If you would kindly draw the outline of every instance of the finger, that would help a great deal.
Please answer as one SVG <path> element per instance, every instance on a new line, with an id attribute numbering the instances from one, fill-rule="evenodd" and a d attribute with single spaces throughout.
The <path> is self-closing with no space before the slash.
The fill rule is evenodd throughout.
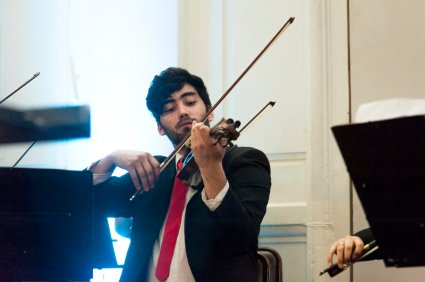
<path id="1" fill-rule="evenodd" d="M 222 147 L 224 148 L 227 147 L 228 143 L 229 143 L 228 139 L 224 137 L 220 137 L 218 141 L 215 142 L 217 143 Z"/>
<path id="2" fill-rule="evenodd" d="M 195 148 L 195 150 L 201 145 L 202 139 L 201 133 L 200 130 L 201 126 L 203 126 L 203 123 L 198 123 L 194 122 L 192 128 L 191 135 L 191 139 L 192 143 L 191 145 L 192 149 Z"/>
<path id="3" fill-rule="evenodd" d="M 195 127 L 195 132 L 194 132 L 196 140 L 197 140 L 197 146 L 203 148 L 208 148 L 208 147 L 216 145 L 216 139 L 210 135 L 210 133 L 211 129 L 207 126 L 200 122 L 199 126 Z"/>
<path id="4" fill-rule="evenodd" d="M 358 237 L 357 236 L 353 237 L 353 238 L 355 246 L 353 254 L 353 259 L 356 259 L 361 256 L 362 253 L 364 248 L 364 244 L 362 240 Z"/>
<path id="5" fill-rule="evenodd" d="M 147 192 L 150 190 L 151 186 L 150 182 L 149 181 L 149 177 L 145 170 L 145 169 L 140 163 L 136 165 L 136 170 L 139 180 L 141 183 L 143 190 Z"/>
<path id="6" fill-rule="evenodd" d="M 339 239 L 337 243 L 337 263 L 339 268 L 344 268 L 344 241 L 343 239 Z"/>
<path id="7" fill-rule="evenodd" d="M 156 180 L 155 171 L 154 167 L 152 167 L 151 163 L 148 158 L 145 159 L 143 159 L 139 169 L 141 174 L 142 173 L 143 173 L 146 180 L 146 187 L 149 189 L 153 188 L 153 187 L 155 184 Z"/>
<path id="8" fill-rule="evenodd" d="M 210 136 L 210 128 L 208 126 L 204 125 L 203 125 L 199 127 L 199 133 L 200 137 L 204 140 L 204 142 L 208 144 L 213 142 L 210 141 L 215 139 Z"/>
<path id="9" fill-rule="evenodd" d="M 154 179 L 155 183 L 159 178 L 161 171 L 159 162 L 152 156 L 149 156 L 148 160 L 149 164 L 149 165 L 152 169 L 154 175 Z"/>
<path id="10" fill-rule="evenodd" d="M 197 127 L 199 127 L 198 123 L 195 121 L 193 121 L 191 131 L 191 145 L 196 144 L 198 136 Z"/>
<path id="11" fill-rule="evenodd" d="M 141 183 L 139 179 L 138 175 L 135 169 L 131 168 L 133 169 L 129 169 L 129 173 L 132 181 L 135 188 L 139 191 L 142 189 Z"/>
<path id="12" fill-rule="evenodd" d="M 345 238 L 344 247 L 344 261 L 343 263 L 347 265 L 351 262 L 353 254 L 353 249 L 354 241 L 350 238 L 352 237 L 347 237 Z"/>
<path id="13" fill-rule="evenodd" d="M 330 266 L 333 262 L 333 257 L 336 253 L 337 243 L 334 243 L 329 250 L 327 256 L 327 261 Z"/>
<path id="14" fill-rule="evenodd" d="M 148 191 L 149 187 L 149 183 L 146 176 L 146 173 L 143 167 L 140 163 L 137 163 L 135 166 L 136 171 L 138 176 L 139 181 L 141 184 L 142 188 L 144 191 Z"/>

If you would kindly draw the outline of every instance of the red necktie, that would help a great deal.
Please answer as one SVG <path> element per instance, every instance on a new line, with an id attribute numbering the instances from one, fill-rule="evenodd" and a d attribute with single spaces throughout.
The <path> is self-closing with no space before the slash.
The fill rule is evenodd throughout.
<path id="1" fill-rule="evenodd" d="M 160 281 L 164 281 L 168 278 L 172 259 L 177 238 L 179 232 L 182 215 L 184 209 L 187 189 L 187 187 L 176 175 L 175 179 L 170 203 L 169 211 L 166 223 L 161 247 L 158 261 L 156 269 L 156 276 Z M 178 168 L 181 168 L 181 162 L 178 163 Z"/>

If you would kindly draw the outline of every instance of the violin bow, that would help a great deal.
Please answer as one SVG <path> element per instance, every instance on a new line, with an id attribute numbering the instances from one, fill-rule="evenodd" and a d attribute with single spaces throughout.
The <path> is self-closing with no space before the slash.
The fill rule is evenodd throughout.
<path id="1" fill-rule="evenodd" d="M 4 102 L 25 86 L 34 79 L 41 73 L 39 72 L 38 72 L 34 74 L 31 78 L 26 81 L 11 93 L 9 94 L 4 98 L 0 101 L 0 105 L 1 104 Z"/>
<path id="2" fill-rule="evenodd" d="M 232 84 L 218 100 L 214 105 L 210 107 L 202 120 L 204 124 L 208 117 L 217 107 L 229 94 L 233 89 L 246 74 L 267 50 L 282 33 L 288 28 L 290 24 L 292 24 L 296 17 L 290 17 L 272 38 L 253 60 Z M 171 153 L 160 165 L 160 173 L 164 170 L 175 156 L 186 144 L 190 137 L 190 132 L 174 149 Z M 130 198 L 130 202 L 139 194 L 141 194 L 143 190 L 139 190 Z"/>
<path id="3" fill-rule="evenodd" d="M 214 111 L 217 107 L 229 94 L 233 89 L 246 74 L 259 59 L 266 51 L 279 36 L 281 34 L 288 28 L 290 24 L 292 24 L 295 18 L 291 16 L 285 23 L 267 44 L 255 58 L 233 83 L 218 100 L 212 107 L 210 107 L 202 121 L 205 122 L 210 114 Z M 182 148 L 190 137 L 190 132 L 180 143 L 166 159 L 162 162 L 160 166 L 162 171 Z"/>

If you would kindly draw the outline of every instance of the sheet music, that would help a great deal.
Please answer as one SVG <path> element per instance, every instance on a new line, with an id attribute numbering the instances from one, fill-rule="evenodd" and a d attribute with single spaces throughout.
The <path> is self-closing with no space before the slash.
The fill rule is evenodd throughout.
<path id="1" fill-rule="evenodd" d="M 362 104 L 357 111 L 355 118 L 355 122 L 358 123 L 382 120 L 410 116 L 425 114 L 425 99 L 397 98 L 392 99 L 380 100 L 368 103 Z"/>

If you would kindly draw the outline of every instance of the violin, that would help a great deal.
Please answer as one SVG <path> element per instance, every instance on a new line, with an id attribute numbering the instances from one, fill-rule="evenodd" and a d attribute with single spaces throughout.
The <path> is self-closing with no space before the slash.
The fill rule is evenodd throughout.
<path id="1" fill-rule="evenodd" d="M 289 26 L 295 19 L 294 17 L 290 17 L 272 38 L 254 59 L 225 92 L 215 104 L 211 107 L 209 109 L 202 120 L 204 124 L 208 118 L 208 117 L 227 96 L 239 82 L 258 60 L 272 44 Z M 183 148 L 188 147 L 190 140 L 190 133 L 175 148 L 172 152 L 160 165 L 160 172 L 162 172 L 170 163 L 178 153 L 182 151 Z M 230 134 L 232 127 L 225 126 L 220 129 L 226 128 L 226 130 L 223 130 L 223 135 L 219 138 L 217 142 L 224 141 L 223 137 L 225 138 L 226 134 Z M 142 194 L 143 190 L 136 191 L 131 197 L 130 201 L 134 200 L 136 196 Z M 275 102 L 270 102 L 265 108 L 271 103 Z M 236 131 L 236 126 L 233 130 Z M 230 143 L 230 140 L 226 141 Z M 255 117 L 259 115 L 257 114 Z"/>
<path id="2" fill-rule="evenodd" d="M 224 148 L 228 146 L 231 141 L 236 141 L 240 134 L 236 129 L 240 126 L 240 121 L 234 121 L 230 118 L 228 119 L 222 118 L 215 126 L 211 128 L 210 132 L 210 136 L 215 140 L 214 145 L 218 144 Z M 181 170 L 177 175 L 183 182 L 188 183 L 190 179 L 199 169 L 199 168 L 195 161 L 194 155 L 192 151 L 188 150 L 188 153 L 182 157 L 183 161 Z M 190 141 L 188 146 L 190 148 Z"/>
<path id="3" fill-rule="evenodd" d="M 249 120 L 245 126 L 239 131 L 236 130 L 241 124 L 239 120 L 235 121 L 231 118 L 227 119 L 223 118 L 210 130 L 210 135 L 215 141 L 214 145 L 218 144 L 224 148 L 230 145 L 232 141 L 236 141 L 240 134 L 245 129 L 269 106 L 273 107 L 276 103 L 274 101 L 270 101 L 253 117 Z M 183 158 L 183 164 L 181 170 L 177 175 L 183 182 L 188 183 L 191 178 L 199 169 L 195 161 L 194 157 L 193 152 L 189 150 L 187 154 Z M 189 141 L 188 147 L 190 147 L 190 143 Z"/>

